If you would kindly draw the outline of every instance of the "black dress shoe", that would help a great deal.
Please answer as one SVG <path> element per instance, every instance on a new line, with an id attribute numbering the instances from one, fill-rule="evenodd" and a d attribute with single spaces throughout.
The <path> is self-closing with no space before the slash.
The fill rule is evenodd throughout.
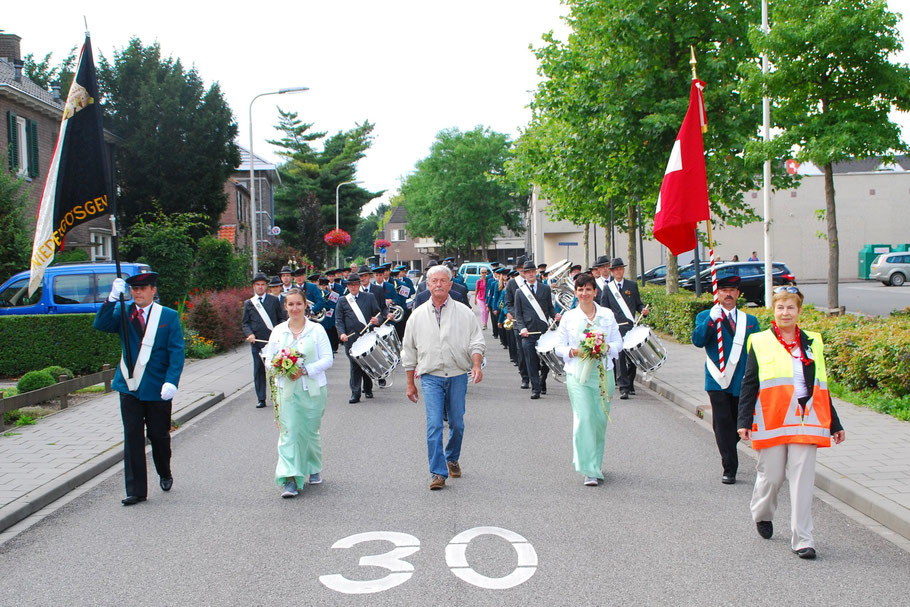
<path id="1" fill-rule="evenodd" d="M 722 483 L 724 484 L 731 485 L 736 483 L 736 479 L 735 475 L 726 475 L 726 474 L 722 476 Z"/>
<path id="2" fill-rule="evenodd" d="M 540 397 L 540 392 L 533 392 L 530 397 L 530 399 L 539 399 Z"/>
<path id="3" fill-rule="evenodd" d="M 373 397 L 373 393 L 371 392 L 364 392 L 364 394 L 365 398 L 370 399 L 374 398 Z"/>
<path id="4" fill-rule="evenodd" d="M 756 526 L 757 530 L 760 536 L 765 539 L 770 539 L 773 534 L 773 523 L 770 521 L 757 521 Z"/>
<path id="5" fill-rule="evenodd" d="M 636 395 L 635 389 L 634 388 L 630 388 L 629 393 L 631 395 Z"/>
<path id="6" fill-rule="evenodd" d="M 358 396 L 353 396 L 349 399 L 349 402 L 350 404 L 354 404 L 360 402 L 360 397 Z"/>
<path id="7" fill-rule="evenodd" d="M 810 547 L 804 547 L 806 548 L 797 549 L 792 551 L 800 557 L 798 558 L 812 560 L 816 558 L 816 552 L 814 548 Z"/>
<path id="8" fill-rule="evenodd" d="M 166 492 L 172 488 L 173 482 L 173 477 L 161 477 L 159 483 L 162 490 Z"/>
<path id="9" fill-rule="evenodd" d="M 385 379 L 381 379 L 377 381 L 380 388 L 385 388 L 386 386 L 386 381 Z"/>
<path id="10" fill-rule="evenodd" d="M 131 496 L 127 496 L 127 497 L 120 501 L 125 506 L 129 506 L 137 504 L 146 501 L 146 497 Z"/>
<path id="11" fill-rule="evenodd" d="M 266 405 L 265 401 L 259 401 L 257 405 L 256 404 L 256 408 L 265 408 L 266 406 Z"/>
<path id="12" fill-rule="evenodd" d="M 520 389 L 529 389 L 530 387 L 529 383 L 527 382 L 522 382 L 520 387 L 522 388 Z"/>
<path id="13" fill-rule="evenodd" d="M 621 400 L 627 400 L 629 397 L 629 393 L 627 392 L 621 392 L 620 397 Z"/>
<path id="14" fill-rule="evenodd" d="M 542 381 L 541 384 L 541 386 L 540 393 L 545 395 L 546 393 L 547 395 L 547 388 L 546 383 Z"/>

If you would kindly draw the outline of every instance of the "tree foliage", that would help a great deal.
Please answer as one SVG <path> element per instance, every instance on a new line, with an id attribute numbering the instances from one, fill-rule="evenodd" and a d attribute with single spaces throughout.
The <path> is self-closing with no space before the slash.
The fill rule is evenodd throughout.
<path id="1" fill-rule="evenodd" d="M 13 177 L 5 167 L 0 167 L 0 282 L 4 281 L 12 275 L 18 272 L 28 268 L 31 251 L 31 241 L 25 227 L 24 214 L 28 199 L 24 179 Z"/>
<path id="2" fill-rule="evenodd" d="M 113 62 L 101 57 L 98 74 L 105 113 L 105 126 L 124 141 L 118 145 L 117 175 L 120 192 L 118 214 L 121 218 L 123 228 L 128 228 L 143 214 L 152 211 L 157 205 L 165 214 L 188 212 L 202 214 L 209 229 L 214 229 L 227 204 L 224 183 L 239 164 L 240 158 L 234 141 L 237 135 L 237 125 L 217 83 L 205 88 L 202 78 L 195 69 L 185 70 L 179 59 L 163 58 L 158 43 L 146 46 L 134 37 L 125 48 L 115 53 Z"/>
<path id="3" fill-rule="evenodd" d="M 374 253 L 374 243 L 377 233 L 384 224 L 387 215 L 392 206 L 382 203 L 373 212 L 361 219 L 356 231 L 352 235 L 352 240 L 350 245 L 343 251 L 346 256 L 354 259 L 371 257 Z M 392 199 L 400 198 L 400 195 Z"/>
<path id="4" fill-rule="evenodd" d="M 52 53 L 48 53 L 42 61 L 36 61 L 32 53 L 27 54 L 23 59 L 24 63 L 23 70 L 27 78 L 50 92 L 53 82 L 60 83 L 61 97 L 66 97 L 74 77 L 77 59 L 77 48 L 73 47 L 65 59 L 56 66 L 52 65 Z"/>
<path id="5" fill-rule="evenodd" d="M 325 132 L 311 132 L 313 124 L 301 121 L 297 113 L 279 111 L 279 123 L 277 128 L 284 133 L 284 138 L 269 142 L 281 148 L 279 154 L 287 160 L 277 168 L 283 184 L 275 192 L 276 224 L 282 228 L 282 240 L 291 246 L 300 249 L 311 259 L 320 263 L 326 260 L 327 248 L 323 241 L 323 235 L 335 226 L 336 187 L 342 183 L 356 180 L 356 164 L 371 146 L 374 125 L 367 120 L 352 129 L 327 137 Z M 352 183 L 339 189 L 339 224 L 341 228 L 353 234 L 360 222 L 360 212 L 363 206 L 383 192 L 371 192 Z M 321 151 L 313 146 L 318 141 L 323 141 Z"/>
<path id="6" fill-rule="evenodd" d="M 212 236 L 206 236 L 198 242 L 195 255 L 192 286 L 201 290 L 220 290 L 231 287 L 241 287 L 248 285 L 250 260 L 246 255 L 235 253 L 233 246 L 229 241 Z"/>
<path id="7" fill-rule="evenodd" d="M 825 175 L 827 239 L 829 249 L 828 308 L 838 308 L 839 249 L 832 163 L 854 157 L 888 156 L 908 148 L 901 140 L 899 127 L 887 117 L 893 109 L 910 110 L 910 66 L 892 63 L 890 58 L 903 47 L 897 30 L 898 16 L 888 10 L 885 0 L 807 0 L 799 3 L 774 3 L 770 15 L 771 26 L 769 35 L 753 28 L 751 38 L 757 50 L 767 53 L 773 69 L 764 77 L 755 65 L 749 65 L 747 92 L 755 99 L 765 92 L 772 100 L 774 125 L 780 132 L 766 149 L 758 149 L 758 153 L 777 160 L 793 157 L 809 161 L 823 169 Z"/>
<path id="8" fill-rule="evenodd" d="M 428 156 L 417 163 L 416 171 L 406 178 L 401 189 L 408 213 L 408 229 L 412 236 L 432 237 L 444 250 L 455 250 L 467 255 L 479 249 L 485 252 L 495 238 L 503 233 L 503 229 L 519 232 L 522 228 L 521 222 L 525 209 L 525 198 L 515 194 L 515 185 L 505 176 L 505 166 L 510 154 L 511 141 L 507 135 L 479 126 L 465 133 L 454 127 L 438 133 Z"/>

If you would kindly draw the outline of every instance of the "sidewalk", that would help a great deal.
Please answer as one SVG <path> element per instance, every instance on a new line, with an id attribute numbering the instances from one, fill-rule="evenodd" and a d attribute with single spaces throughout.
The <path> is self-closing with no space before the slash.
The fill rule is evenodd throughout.
<path id="1" fill-rule="evenodd" d="M 816 486 L 900 535 L 910 540 L 910 423 L 837 399 L 832 400 L 846 432 L 846 441 L 839 445 L 817 451 Z M 645 380 L 638 372 L 638 382 L 699 417 L 711 423 L 711 409 L 704 387 L 704 352 L 694 346 L 680 344 L 669 338 L 662 338 L 668 357 L 663 366 Z M 754 457 L 754 450 L 740 442 L 739 451 Z"/>
<path id="2" fill-rule="evenodd" d="M 0 438 L 0 532 L 49 504 L 122 460 L 122 424 L 120 418 L 118 392 L 107 394 L 43 418 L 35 425 L 10 428 Z M 178 393 L 174 400 L 172 418 L 181 424 L 251 383 L 249 347 L 239 347 L 234 351 L 205 360 L 188 361 L 182 376 Z"/>

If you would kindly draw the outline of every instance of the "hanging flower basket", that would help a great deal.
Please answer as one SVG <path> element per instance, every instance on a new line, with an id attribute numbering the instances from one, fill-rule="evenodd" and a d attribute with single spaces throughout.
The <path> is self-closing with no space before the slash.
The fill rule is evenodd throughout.
<path id="1" fill-rule="evenodd" d="M 375 247 L 378 248 L 387 248 L 391 246 L 391 242 L 389 240 L 383 239 L 377 239 L 374 243 Z"/>
<path id="2" fill-rule="evenodd" d="M 343 247 L 349 245 L 351 241 L 351 236 L 345 231 L 341 229 L 334 229 L 325 234 L 324 240 L 327 245 L 333 247 Z"/>

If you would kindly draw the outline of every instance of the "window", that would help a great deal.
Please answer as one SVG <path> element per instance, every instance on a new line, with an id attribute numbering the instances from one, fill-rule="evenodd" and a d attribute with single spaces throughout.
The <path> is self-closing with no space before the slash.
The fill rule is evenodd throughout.
<path id="1" fill-rule="evenodd" d="M 0 293 L 0 307 L 20 307 L 36 305 L 40 302 L 42 295 L 43 288 L 39 287 L 30 299 L 28 296 L 28 283 L 29 279 L 26 277 L 12 283 Z"/>
<path id="2" fill-rule="evenodd" d="M 758 276 L 763 274 L 763 268 L 755 265 L 745 265 L 738 268 L 739 276 L 741 277 Z"/>
<path id="3" fill-rule="evenodd" d="M 93 274 L 76 274 L 74 275 L 62 275 L 54 277 L 54 289 L 53 291 L 55 304 L 71 304 L 94 303 L 95 299 L 93 281 Z"/>
<path id="4" fill-rule="evenodd" d="M 394 229 L 390 231 L 390 241 L 396 242 L 397 241 L 404 241 L 406 238 L 405 229 Z"/>
<path id="5" fill-rule="evenodd" d="M 100 231 L 90 231 L 90 241 L 93 246 L 90 251 L 92 261 L 108 261 L 112 259 L 112 239 L 111 235 Z"/>
<path id="6" fill-rule="evenodd" d="M 112 287 L 113 282 L 116 277 L 116 273 L 99 273 L 95 275 L 94 303 L 102 303 L 106 301 Z M 125 301 L 130 301 L 131 297 L 128 289 L 124 295 Z M 125 278 L 129 276 L 125 273 L 124 273 L 123 277 Z"/>
<path id="7" fill-rule="evenodd" d="M 239 223 L 245 223 L 246 221 L 242 192 L 238 189 L 236 192 L 237 210 L 237 218 Z"/>
<path id="8" fill-rule="evenodd" d="M 39 173 L 38 138 L 37 131 L 37 123 L 32 120 L 17 116 L 14 112 L 8 111 L 7 116 L 9 165 L 10 172 L 15 173 L 21 176 L 37 177 Z"/>

